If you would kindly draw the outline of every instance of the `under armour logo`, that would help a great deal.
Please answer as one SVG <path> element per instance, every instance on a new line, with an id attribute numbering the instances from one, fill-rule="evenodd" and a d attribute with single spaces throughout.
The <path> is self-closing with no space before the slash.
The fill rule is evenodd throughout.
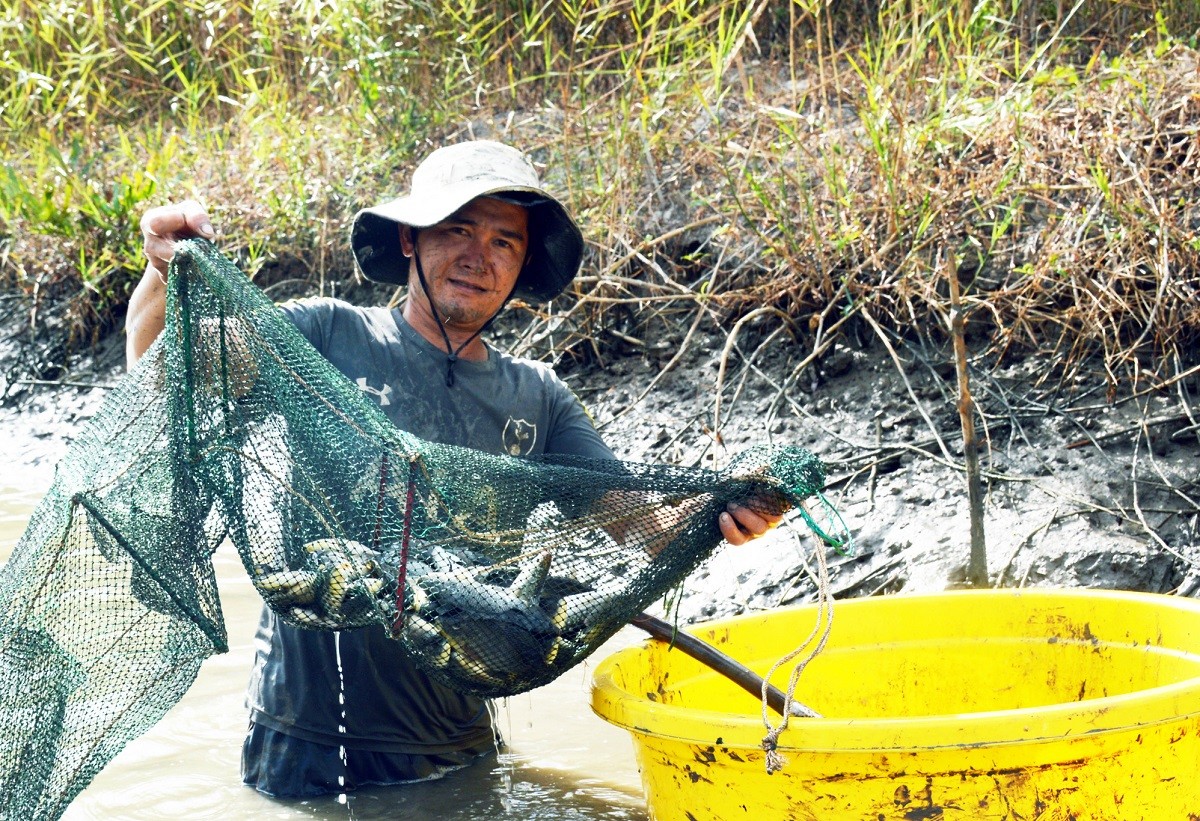
<path id="1" fill-rule="evenodd" d="M 359 377 L 356 381 L 358 388 L 365 393 L 375 396 L 379 401 L 380 407 L 385 407 L 391 405 L 390 396 L 392 392 L 392 387 L 385 382 L 382 389 L 377 389 L 368 385 L 365 377 Z"/>

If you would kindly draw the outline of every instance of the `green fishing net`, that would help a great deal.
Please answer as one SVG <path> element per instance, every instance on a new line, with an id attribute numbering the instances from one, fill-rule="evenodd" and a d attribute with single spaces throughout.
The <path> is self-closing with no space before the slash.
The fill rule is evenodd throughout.
<path id="1" fill-rule="evenodd" d="M 208 242 L 182 242 L 171 267 L 166 330 L 76 439 L 0 577 L 0 806 L 6 819 L 54 818 L 125 744 L 152 726 L 190 687 L 203 659 L 228 647 L 211 557 L 228 538 L 264 601 L 291 625 L 327 631 L 381 625 L 426 671 L 451 686 L 486 697 L 511 695 L 548 682 L 583 659 L 628 621 L 682 580 L 721 540 L 716 517 L 727 503 L 772 504 L 785 498 L 816 528 L 799 504 L 823 485 L 823 467 L 811 454 L 796 448 L 753 448 L 724 471 L 563 458 L 517 459 L 419 440 L 397 428 L 304 340 L 279 310 Z"/>

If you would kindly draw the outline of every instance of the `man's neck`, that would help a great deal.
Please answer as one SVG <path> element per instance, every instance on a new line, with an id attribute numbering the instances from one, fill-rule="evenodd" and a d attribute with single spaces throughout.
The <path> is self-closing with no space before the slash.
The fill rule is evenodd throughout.
<path id="1" fill-rule="evenodd" d="M 417 306 L 411 297 L 404 304 L 402 315 L 409 325 L 428 342 L 441 350 L 446 350 L 446 337 L 450 342 L 451 348 L 448 354 L 454 352 L 479 330 L 475 328 L 463 329 L 447 323 L 443 324 L 446 336 L 444 338 L 436 320 L 427 307 L 423 310 Z M 459 359 L 473 361 L 482 361 L 487 359 L 487 348 L 480 335 L 475 335 L 462 351 L 457 353 Z"/>

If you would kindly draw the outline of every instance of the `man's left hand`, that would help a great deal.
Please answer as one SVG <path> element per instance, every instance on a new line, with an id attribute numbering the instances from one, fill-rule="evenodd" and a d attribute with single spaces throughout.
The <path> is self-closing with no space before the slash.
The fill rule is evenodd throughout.
<path id="1" fill-rule="evenodd" d="M 735 546 L 742 545 L 761 536 L 779 524 L 786 509 L 786 503 L 779 505 L 757 504 L 753 507 L 731 503 L 718 517 L 719 528 L 726 541 Z"/>

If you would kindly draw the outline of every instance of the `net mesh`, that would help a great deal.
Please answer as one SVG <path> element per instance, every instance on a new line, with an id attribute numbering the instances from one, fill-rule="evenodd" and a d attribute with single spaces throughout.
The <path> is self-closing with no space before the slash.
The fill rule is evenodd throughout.
<path id="1" fill-rule="evenodd" d="M 783 500 L 798 507 L 823 485 L 823 466 L 799 448 L 752 448 L 722 472 L 672 466 L 560 458 L 518 459 L 423 441 L 397 429 L 301 337 L 284 315 L 209 243 L 189 240 L 177 250 L 169 280 L 166 330 L 77 437 L 0 577 L 0 708 L 7 722 L 0 744 L 0 804 L 4 818 L 55 818 L 122 746 L 154 724 L 190 687 L 204 658 L 228 648 L 211 556 L 228 537 L 265 603 L 298 627 L 336 631 L 381 624 L 429 673 L 453 687 L 487 697 L 511 695 L 544 684 L 586 657 L 624 624 L 682 580 L 721 540 L 716 517 L 730 502 L 771 507 Z"/>

